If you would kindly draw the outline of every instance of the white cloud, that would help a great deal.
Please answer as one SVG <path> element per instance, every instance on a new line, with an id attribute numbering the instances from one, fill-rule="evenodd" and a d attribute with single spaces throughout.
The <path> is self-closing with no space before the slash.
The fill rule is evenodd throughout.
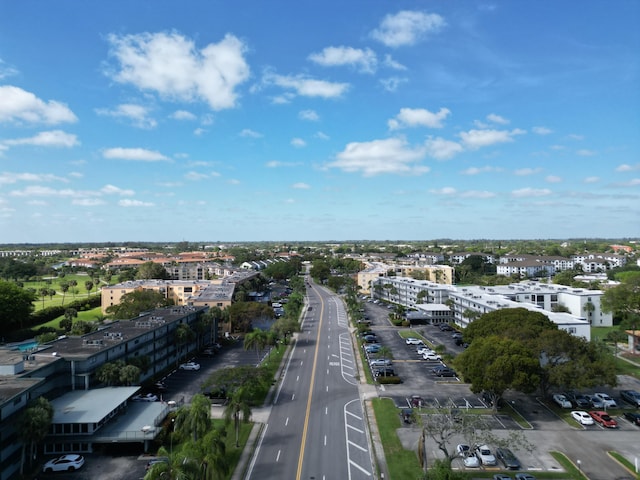
<path id="1" fill-rule="evenodd" d="M 59 130 L 41 132 L 32 137 L 17 139 L 4 140 L 4 145 L 11 146 L 29 145 L 49 147 L 59 147 L 70 148 L 79 145 L 79 142 L 76 135 Z"/>
<path id="2" fill-rule="evenodd" d="M 11 85 L 0 86 L 0 122 L 10 122 L 54 125 L 62 123 L 73 123 L 78 120 L 75 114 L 63 103 L 51 100 L 47 102 L 38 98 L 32 93 Z"/>
<path id="3" fill-rule="evenodd" d="M 417 11 L 401 11 L 394 15 L 386 15 L 378 28 L 371 32 L 371 36 L 385 45 L 393 48 L 406 45 L 413 45 L 430 33 L 436 33 L 446 26 L 445 20 L 439 14 L 429 14 Z"/>
<path id="4" fill-rule="evenodd" d="M 492 113 L 487 115 L 486 119 L 491 122 L 494 123 L 498 124 L 505 125 L 510 123 L 510 121 L 499 115 Z"/>
<path id="5" fill-rule="evenodd" d="M 640 178 L 635 178 L 626 182 L 622 182 L 616 184 L 619 186 L 626 187 L 633 187 L 640 186 Z"/>
<path id="6" fill-rule="evenodd" d="M 425 109 L 420 109 L 402 108 L 395 118 L 388 120 L 388 127 L 393 130 L 409 127 L 422 126 L 432 128 L 442 128 L 443 126 L 442 122 L 445 120 L 450 113 L 450 110 L 446 108 L 441 108 L 436 114 Z"/>
<path id="7" fill-rule="evenodd" d="M 353 142 L 348 144 L 343 151 L 336 154 L 336 160 L 328 164 L 328 167 L 333 167 L 349 172 L 360 172 L 365 176 L 371 176 L 384 173 L 399 174 L 413 174 L 417 175 L 428 172 L 430 168 L 414 164 L 425 157 L 425 148 L 410 148 L 405 140 L 401 138 L 390 138 L 382 140 L 376 140 L 369 142 Z"/>
<path id="8" fill-rule="evenodd" d="M 455 195 L 457 191 L 455 188 L 451 187 L 441 187 L 443 188 L 435 189 L 430 189 L 429 192 L 438 195 L 445 195 L 449 196 L 451 195 Z"/>
<path id="9" fill-rule="evenodd" d="M 475 149 L 501 143 L 509 142 L 513 141 L 513 136 L 526 133 L 523 130 L 515 129 L 511 131 L 490 129 L 485 129 L 479 130 L 473 129 L 466 132 L 461 132 L 459 135 L 464 145 L 470 149 Z"/>
<path id="10" fill-rule="evenodd" d="M 253 138 L 262 138 L 264 134 L 257 132 L 250 129 L 244 129 L 238 134 L 242 137 Z"/>
<path id="11" fill-rule="evenodd" d="M 591 177 L 587 177 L 584 179 L 584 183 L 590 184 L 599 182 L 600 180 L 600 178 L 596 176 L 589 176 Z"/>
<path id="12" fill-rule="evenodd" d="M 471 190 L 469 191 L 460 192 L 459 196 L 463 198 L 468 198 L 481 199 L 492 198 L 496 197 L 496 193 L 488 191 L 483 191 Z"/>
<path id="13" fill-rule="evenodd" d="M 57 176 L 52 174 L 44 174 L 22 173 L 1 172 L 0 175 L 0 185 L 6 185 L 16 183 L 21 181 L 24 182 L 51 182 L 53 181 L 68 182 L 68 180 L 62 177 Z"/>
<path id="14" fill-rule="evenodd" d="M 6 64 L 1 58 L 0 60 L 0 80 L 3 80 L 5 78 L 16 75 L 20 72 L 15 68 Z"/>
<path id="15" fill-rule="evenodd" d="M 299 138 L 293 138 L 290 143 L 291 143 L 291 145 L 297 148 L 302 148 L 306 146 L 306 142 L 303 139 Z"/>
<path id="16" fill-rule="evenodd" d="M 110 55 L 117 61 L 118 70 L 109 73 L 115 81 L 126 84 L 131 84 L 144 91 L 152 91 L 169 100 L 190 101 L 205 101 L 214 111 L 236 107 L 238 95 L 235 89 L 249 78 L 250 70 L 244 56 L 246 46 L 235 36 L 228 34 L 218 43 L 211 43 L 198 51 L 193 41 L 177 33 L 167 33 L 161 32 L 121 36 L 114 34 L 109 35 Z"/>
<path id="17" fill-rule="evenodd" d="M 529 187 L 515 190 L 514 189 L 511 193 L 513 197 L 523 198 L 524 197 L 536 197 L 547 196 L 551 194 L 551 190 L 547 189 L 537 189 Z"/>
<path id="18" fill-rule="evenodd" d="M 312 188 L 307 184 L 302 182 L 299 182 L 292 185 L 292 188 L 297 189 L 308 189 Z"/>
<path id="19" fill-rule="evenodd" d="M 149 202 L 145 202 L 138 200 L 127 199 L 123 199 L 118 202 L 119 207 L 120 206 L 125 207 L 153 207 L 154 203 Z"/>
<path id="20" fill-rule="evenodd" d="M 540 135 L 547 135 L 552 133 L 554 132 L 550 129 L 546 127 L 540 126 L 535 126 L 532 128 L 532 132 L 537 134 Z"/>
<path id="21" fill-rule="evenodd" d="M 39 186 L 29 186 L 22 190 L 15 190 L 10 192 L 10 196 L 23 197 L 65 197 L 72 198 L 93 197 L 101 195 L 97 192 L 93 191 L 79 191 L 71 189 L 65 189 L 57 190 L 49 187 Z"/>
<path id="22" fill-rule="evenodd" d="M 319 116 L 316 111 L 312 110 L 303 110 L 299 112 L 298 117 L 303 120 L 312 121 L 317 121 L 319 120 Z"/>
<path id="23" fill-rule="evenodd" d="M 227 182 L 228 184 L 233 185 L 239 185 L 241 182 L 237 179 L 229 179 Z"/>
<path id="24" fill-rule="evenodd" d="M 575 134 L 570 134 L 566 136 L 568 137 L 566 138 L 577 141 L 580 141 L 584 139 L 584 137 L 583 135 Z"/>
<path id="25" fill-rule="evenodd" d="M 103 153 L 103 157 L 109 159 L 114 159 L 138 161 L 148 162 L 165 161 L 171 161 L 169 158 L 156 151 L 149 150 L 141 148 L 125 148 L 117 147 L 104 150 Z"/>
<path id="26" fill-rule="evenodd" d="M 318 138 L 322 140 L 329 140 L 330 138 L 328 135 L 321 131 L 319 131 L 314 134 L 314 138 Z"/>
<path id="27" fill-rule="evenodd" d="M 327 47 L 318 53 L 313 53 L 307 58 L 315 63 L 324 66 L 350 66 L 364 73 L 375 73 L 377 66 L 377 58 L 375 53 L 370 49 L 357 49 L 352 47 L 341 46 L 337 47 Z"/>
<path id="28" fill-rule="evenodd" d="M 200 136 L 207 132 L 207 130 L 203 128 L 196 128 L 195 130 L 194 128 L 193 134 L 196 136 Z"/>
<path id="29" fill-rule="evenodd" d="M 459 143 L 441 138 L 441 137 L 429 138 L 425 143 L 426 151 L 429 156 L 438 160 L 447 160 L 462 152 L 464 149 Z"/>
<path id="30" fill-rule="evenodd" d="M 208 178 L 208 175 L 203 173 L 192 171 L 185 173 L 184 177 L 186 180 L 195 181 L 203 180 Z"/>
<path id="31" fill-rule="evenodd" d="M 637 170 L 640 170 L 640 163 L 633 165 L 626 164 L 622 164 L 616 167 L 615 170 L 617 172 L 629 172 Z"/>
<path id="32" fill-rule="evenodd" d="M 141 105 L 133 104 L 122 104 L 113 109 L 97 109 L 95 110 L 98 115 L 109 116 L 116 118 L 124 118 L 131 121 L 134 126 L 144 129 L 151 129 L 157 127 L 157 121 L 147 115 L 150 113 L 148 108 Z"/>
<path id="33" fill-rule="evenodd" d="M 392 57 L 390 54 L 386 54 L 384 58 L 384 60 L 383 64 L 387 67 L 395 70 L 399 70 L 402 71 L 407 70 L 407 67 L 398 62 L 394 59 Z"/>
<path id="34" fill-rule="evenodd" d="M 196 120 L 197 117 L 192 113 L 188 111 L 184 110 L 177 110 L 170 115 L 170 118 L 181 121 L 191 121 Z"/>
<path id="35" fill-rule="evenodd" d="M 541 168 L 533 168 L 525 167 L 527 168 L 522 168 L 514 170 L 514 174 L 518 176 L 527 176 L 536 174 L 541 172 Z"/>
<path id="36" fill-rule="evenodd" d="M 302 165 L 301 164 L 300 162 L 284 162 L 273 160 L 275 161 L 270 161 L 265 164 L 268 168 L 293 167 Z"/>
<path id="37" fill-rule="evenodd" d="M 394 77 L 390 77 L 385 79 L 381 79 L 380 82 L 385 91 L 391 92 L 395 92 L 402 83 L 408 82 L 407 78 Z"/>
<path id="38" fill-rule="evenodd" d="M 483 166 L 485 167 L 470 167 L 466 169 L 461 172 L 463 175 L 477 175 L 483 173 L 498 172 L 502 171 L 502 169 L 497 167 L 487 166 Z"/>
<path id="39" fill-rule="evenodd" d="M 79 206 L 91 207 L 96 206 L 104 205 L 105 203 L 102 199 L 96 198 L 83 198 L 81 199 L 73 199 L 71 203 L 74 205 Z"/>
<path id="40" fill-rule="evenodd" d="M 551 175 L 549 175 L 545 177 L 545 181 L 546 181 L 549 183 L 558 183 L 562 182 L 562 178 L 559 176 Z"/>
<path id="41" fill-rule="evenodd" d="M 580 156 L 594 156 L 598 153 L 594 151 L 587 149 L 581 149 L 577 151 L 576 154 Z"/>
<path id="42" fill-rule="evenodd" d="M 342 96 L 349 88 L 349 84 L 345 83 L 330 82 L 311 78 L 302 75 L 292 76 L 286 76 L 270 73 L 266 73 L 263 79 L 264 84 L 273 85 L 286 89 L 292 90 L 295 94 L 306 97 L 336 98 Z M 292 92 L 288 92 L 290 96 L 283 98 L 282 103 L 288 103 L 291 99 Z"/>
<path id="43" fill-rule="evenodd" d="M 132 196 L 135 192 L 129 189 L 122 189 L 114 185 L 108 184 L 103 187 L 99 192 L 109 195 Z"/>

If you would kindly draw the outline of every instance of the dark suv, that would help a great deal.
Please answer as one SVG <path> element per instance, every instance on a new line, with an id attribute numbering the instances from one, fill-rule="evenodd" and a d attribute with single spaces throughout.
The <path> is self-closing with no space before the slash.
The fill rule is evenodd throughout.
<path id="1" fill-rule="evenodd" d="M 520 462 L 510 449 L 506 448 L 496 448 L 496 456 L 507 469 L 514 470 L 520 470 L 521 466 Z"/>

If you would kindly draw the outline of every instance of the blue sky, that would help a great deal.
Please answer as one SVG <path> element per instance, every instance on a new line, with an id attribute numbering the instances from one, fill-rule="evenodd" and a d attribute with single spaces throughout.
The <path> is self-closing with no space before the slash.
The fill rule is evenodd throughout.
<path id="1" fill-rule="evenodd" d="M 131 241 L 389 240 L 638 237 L 640 223 L 640 3 L 636 1 L 349 1 L 116 1 L 41 1 L 0 3 L 0 242 Z"/>

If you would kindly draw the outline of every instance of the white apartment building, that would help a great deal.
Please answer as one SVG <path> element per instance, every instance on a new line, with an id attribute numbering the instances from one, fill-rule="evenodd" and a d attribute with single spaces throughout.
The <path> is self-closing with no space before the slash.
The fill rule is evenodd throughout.
<path id="1" fill-rule="evenodd" d="M 458 287 L 451 285 L 445 285 L 403 277 L 386 277 L 375 279 L 371 296 L 385 301 L 402 305 L 409 308 L 420 310 L 420 304 L 433 304 L 450 306 L 452 320 L 463 328 L 478 315 L 504 308 L 525 308 L 543 313 L 561 328 L 590 340 L 590 326 L 611 326 L 613 322 L 612 315 L 601 310 L 600 300 L 603 292 L 599 290 L 591 290 L 531 281 L 511 284 L 506 286 L 483 287 L 479 286 Z M 566 313 L 554 311 L 561 306 L 570 311 Z"/>

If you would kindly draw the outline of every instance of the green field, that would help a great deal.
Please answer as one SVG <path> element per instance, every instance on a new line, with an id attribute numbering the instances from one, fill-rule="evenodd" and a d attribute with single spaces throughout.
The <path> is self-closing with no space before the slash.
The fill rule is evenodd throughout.
<path id="1" fill-rule="evenodd" d="M 37 300 L 33 302 L 36 311 L 53 306 L 62 306 L 76 300 L 100 294 L 99 289 L 100 285 L 94 285 L 89 293 L 85 287 L 85 282 L 92 280 L 87 274 L 75 274 L 62 277 L 44 277 L 40 280 L 23 282 L 23 288 L 28 289 L 35 289 Z M 74 281 L 78 284 L 69 288 L 65 294 L 62 290 L 60 285 L 63 281 L 68 283 Z M 44 288 L 51 290 L 55 290 L 55 295 L 49 296 L 50 295 L 42 296 L 40 290 Z M 100 284 L 105 284 L 101 280 Z"/>

